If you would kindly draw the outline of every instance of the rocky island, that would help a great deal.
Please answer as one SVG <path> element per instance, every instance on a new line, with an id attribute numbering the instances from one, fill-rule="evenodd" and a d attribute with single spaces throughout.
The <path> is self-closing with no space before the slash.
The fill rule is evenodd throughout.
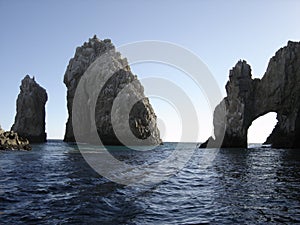
<path id="1" fill-rule="evenodd" d="M 300 148 L 300 50 L 300 42 L 295 42 L 289 41 L 286 47 L 281 48 L 270 60 L 266 71 L 262 79 L 252 79 L 251 68 L 246 61 L 239 61 L 230 71 L 229 76 L 229 80 L 226 85 L 226 89 L 227 95 L 217 107 L 214 112 L 214 127 L 215 139 L 211 137 L 200 147 L 236 147 L 247 148 L 247 130 L 255 119 L 269 112 L 276 112 L 278 122 L 267 141 L 274 148 Z M 219 121 L 222 116 L 226 120 Z"/>
<path id="2" fill-rule="evenodd" d="M 34 77 L 32 78 L 27 74 L 23 80 L 22 80 L 20 88 L 20 92 L 17 99 L 17 112 L 15 117 L 15 121 L 11 129 L 13 131 L 19 134 L 19 135 L 28 139 L 30 143 L 37 143 L 46 142 L 45 123 L 45 105 L 48 99 L 47 94 L 45 89 L 43 88 L 36 82 Z"/>
<path id="3" fill-rule="evenodd" d="M 122 58 L 120 53 L 116 51 L 114 46 L 109 39 L 100 40 L 95 36 L 81 46 L 77 48 L 74 56 L 70 61 L 64 76 L 64 82 L 67 88 L 67 105 L 69 117 L 66 126 L 64 141 L 69 142 L 75 142 L 72 122 L 80 120 L 82 124 L 80 132 L 82 137 L 81 141 L 86 142 L 90 142 L 91 133 L 93 132 L 93 122 L 96 126 L 97 132 L 103 144 L 110 145 L 120 145 L 124 144 L 116 135 L 113 124 L 120 127 L 122 138 L 133 140 L 130 136 L 132 133 L 139 141 L 133 141 L 129 144 L 136 145 L 140 145 L 143 140 L 148 140 L 143 144 L 152 145 L 156 145 L 161 143 L 160 134 L 157 126 L 155 113 L 148 99 L 144 94 L 144 90 L 136 75 L 132 73 L 126 59 Z M 77 87 L 80 81 L 82 82 L 83 92 L 81 96 L 81 105 L 73 113 L 73 103 Z M 115 111 L 113 111 L 114 102 L 125 87 L 127 87 L 125 96 L 116 107 Z M 87 71 L 95 70 L 97 74 L 88 81 L 82 78 Z M 129 112 L 122 112 L 124 106 L 129 108 L 129 102 L 134 99 L 140 99 L 132 108 Z M 90 66 L 101 56 L 105 57 L 104 61 L 96 65 L 91 70 Z M 95 108 L 91 107 L 92 98 L 90 93 L 98 95 Z M 99 90 L 95 85 L 105 81 L 103 88 Z M 112 120 L 112 113 L 119 113 L 118 116 Z M 121 127 L 121 124 L 129 124 L 129 128 Z M 113 72 L 110 77 L 107 77 L 112 70 Z M 79 114 L 75 119 L 74 114 Z M 130 118 L 126 117 L 128 113 Z"/>

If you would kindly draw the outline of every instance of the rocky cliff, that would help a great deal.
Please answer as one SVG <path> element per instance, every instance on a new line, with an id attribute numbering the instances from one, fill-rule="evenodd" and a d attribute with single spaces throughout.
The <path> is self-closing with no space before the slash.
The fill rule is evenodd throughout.
<path id="1" fill-rule="evenodd" d="M 156 116 L 148 100 L 145 96 L 143 87 L 136 77 L 131 71 L 126 59 L 121 58 L 120 52 L 116 52 L 114 45 L 107 39 L 101 41 L 95 36 L 76 49 L 75 55 L 70 61 L 64 76 L 64 82 L 67 87 L 67 105 L 69 116 L 66 126 L 66 131 L 64 141 L 71 142 L 75 141 L 72 122 L 81 122 L 80 134 L 82 142 L 93 142 L 89 140 L 94 130 L 94 124 L 98 134 L 103 144 L 112 145 L 122 145 L 124 139 L 127 144 L 129 139 L 130 144 L 135 145 L 145 144 L 154 145 L 161 143 L 160 135 L 156 122 Z M 73 102 L 77 91 L 81 93 L 81 101 L 78 108 L 73 113 Z M 80 81 L 81 85 L 81 92 L 76 90 Z M 115 133 L 117 128 L 122 132 L 118 135 Z M 91 98 L 97 94 L 96 101 Z M 131 105 L 136 99 L 140 100 Z M 136 139 L 132 138 L 132 133 Z M 99 86 L 102 86 L 100 91 Z"/>
<path id="2" fill-rule="evenodd" d="M 20 92 L 17 99 L 17 113 L 15 117 L 15 121 L 11 129 L 13 131 L 17 132 L 21 136 L 27 138 L 31 143 L 38 142 L 46 142 L 45 123 L 45 105 L 47 101 L 47 95 L 46 90 L 36 83 L 34 77 L 32 78 L 27 74 L 23 80 L 22 80 L 20 88 Z"/>
<path id="3" fill-rule="evenodd" d="M 262 79 L 252 79 L 251 69 L 246 61 L 239 61 L 229 73 L 229 80 L 226 86 L 227 95 L 215 110 L 216 111 L 225 113 L 225 119 L 221 127 L 216 127 L 215 122 L 218 118 L 214 117 L 214 126 L 216 131 L 224 129 L 226 135 L 221 135 L 215 134 L 216 139 L 209 138 L 207 142 L 201 145 L 204 147 L 220 147 L 247 147 L 247 130 L 255 119 L 269 112 L 276 112 L 278 122 L 268 139 L 267 142 L 276 148 L 300 148 L 300 52 L 300 42 L 293 42 L 289 41 L 287 46 L 277 51 L 275 55 L 271 58 L 266 71 Z"/>

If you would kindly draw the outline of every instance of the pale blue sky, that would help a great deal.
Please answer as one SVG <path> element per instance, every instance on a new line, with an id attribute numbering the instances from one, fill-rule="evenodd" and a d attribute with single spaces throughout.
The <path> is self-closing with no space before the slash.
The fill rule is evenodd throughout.
<path id="1" fill-rule="evenodd" d="M 265 0 L 239 1 L 230 0 L 226 1 L 202 0 L 154 0 L 150 1 L 142 0 L 105 0 L 53 0 L 49 1 L 29 0 L 0 0 L 0 25 L 1 29 L 0 42 L 0 59 L 1 77 L 0 90 L 1 96 L 0 123 L 4 129 L 9 129 L 13 123 L 15 112 L 15 101 L 19 92 L 20 81 L 27 74 L 34 75 L 41 86 L 46 87 L 49 97 L 47 105 L 47 132 L 49 138 L 63 138 L 67 116 L 66 105 L 66 89 L 63 83 L 63 76 L 70 58 L 73 57 L 76 47 L 81 45 L 95 34 L 101 39 L 110 38 L 117 47 L 130 42 L 146 40 L 161 40 L 178 44 L 194 52 L 210 69 L 222 90 L 228 78 L 228 71 L 240 59 L 246 59 L 251 66 L 255 77 L 262 77 L 269 59 L 281 47 L 285 46 L 288 40 L 300 41 L 300 1 L 294 0 Z M 146 67 L 133 70 L 142 78 L 147 72 Z M 209 118 L 204 126 L 208 129 L 211 124 Z M 168 139 L 175 140 L 171 138 L 172 134 Z"/>

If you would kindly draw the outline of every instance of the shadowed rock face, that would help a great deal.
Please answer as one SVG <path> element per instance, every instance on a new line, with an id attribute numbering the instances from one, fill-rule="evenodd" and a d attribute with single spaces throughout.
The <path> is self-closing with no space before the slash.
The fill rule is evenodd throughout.
<path id="1" fill-rule="evenodd" d="M 26 138 L 32 143 L 46 142 L 45 123 L 45 105 L 47 101 L 47 95 L 46 90 L 37 84 L 34 78 L 30 78 L 30 76 L 26 75 L 21 84 L 20 88 L 20 92 L 17 99 L 17 113 L 15 117 L 15 122 L 11 129 L 13 131 L 17 132 L 21 136 Z"/>
<path id="2" fill-rule="evenodd" d="M 293 42 L 289 41 L 287 46 L 277 51 L 275 55 L 271 58 L 266 71 L 262 79 L 252 79 L 251 70 L 250 66 L 244 61 L 239 61 L 234 68 L 230 71 L 229 80 L 226 86 L 227 95 L 215 109 L 214 120 L 215 133 L 220 129 L 225 129 L 225 134 L 224 139 L 220 141 L 222 135 L 215 134 L 216 140 L 211 138 L 201 147 L 215 147 L 218 140 L 222 147 L 247 147 L 247 132 L 253 121 L 257 118 L 270 112 L 276 112 L 278 122 L 273 131 L 265 143 L 271 144 L 275 148 L 300 148 L 299 136 L 300 132 L 300 42 Z M 220 127 L 220 123 L 216 123 L 218 113 L 225 113 L 225 120 Z"/>
<path id="3" fill-rule="evenodd" d="M 72 122 L 80 123 L 80 134 L 75 136 L 77 141 L 86 142 L 94 142 L 93 134 L 97 132 L 103 144 L 110 145 L 120 145 L 124 144 L 123 139 L 127 144 L 136 145 L 155 145 L 161 143 L 160 135 L 156 122 L 156 116 L 152 107 L 144 94 L 144 90 L 137 78 L 131 71 L 126 59 L 121 58 L 120 53 L 115 51 L 115 48 L 109 39 L 101 41 L 95 36 L 82 46 L 77 48 L 75 55 L 70 61 L 64 77 L 64 82 L 67 87 L 67 104 L 69 116 L 66 126 L 66 131 L 64 141 L 71 142 L 75 142 L 74 130 Z M 74 99 L 80 99 L 78 106 L 75 110 Z M 116 129 L 121 132 L 116 135 Z M 131 138 L 130 134 L 133 134 L 135 138 Z"/>

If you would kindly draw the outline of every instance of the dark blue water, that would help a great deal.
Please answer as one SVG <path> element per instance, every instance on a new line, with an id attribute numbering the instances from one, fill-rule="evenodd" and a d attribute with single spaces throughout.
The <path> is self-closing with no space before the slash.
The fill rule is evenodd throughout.
<path id="1" fill-rule="evenodd" d="M 157 184 L 146 186 L 126 186 L 114 183 L 99 175 L 91 169 L 75 146 L 58 141 L 50 141 L 46 144 L 33 146 L 32 152 L 0 152 L 0 224 L 202 224 L 260 224 L 264 223 L 281 224 L 300 223 L 300 150 L 256 148 L 250 149 L 221 149 L 210 166 L 206 168 L 199 166 L 199 159 L 208 149 L 197 149 L 191 159 L 183 169 L 169 179 Z M 131 154 L 125 159 L 140 162 L 142 155 L 145 161 L 156 161 L 175 150 L 176 143 L 167 143 L 160 149 L 145 153 L 127 153 L 118 150 L 116 154 L 122 155 Z"/>

